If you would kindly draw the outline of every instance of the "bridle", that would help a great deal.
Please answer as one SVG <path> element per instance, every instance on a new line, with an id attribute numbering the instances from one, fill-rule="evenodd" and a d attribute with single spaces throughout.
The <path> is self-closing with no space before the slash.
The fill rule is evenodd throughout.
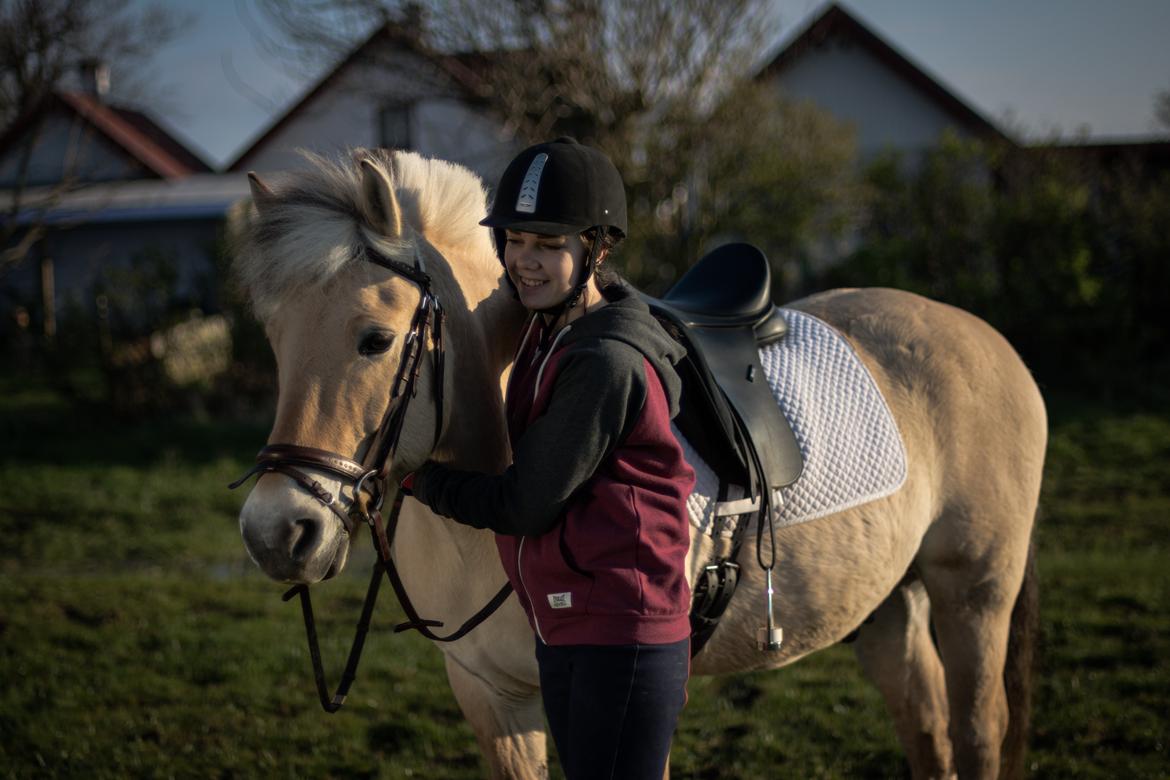
<path id="1" fill-rule="evenodd" d="M 432 340 L 433 379 L 436 410 L 432 449 L 440 442 L 443 426 L 444 351 L 442 339 L 446 315 L 432 288 L 431 280 L 416 244 L 413 266 L 384 256 L 366 246 L 363 259 L 407 278 L 419 287 L 421 295 L 404 342 L 401 362 L 392 384 L 389 402 L 363 463 L 335 452 L 293 444 L 269 444 L 259 451 L 254 467 L 228 487 L 233 490 L 254 476 L 277 472 L 294 480 L 340 519 L 348 536 L 363 522 L 370 528 L 377 557 L 345 669 L 335 693 L 329 696 L 320 654 L 308 586 L 300 583 L 283 594 L 284 602 L 299 594 L 319 698 L 324 709 L 331 713 L 341 708 L 354 679 L 384 571 L 408 619 L 394 628 L 395 633 L 415 629 L 433 641 L 448 642 L 458 640 L 493 613 L 509 596 L 512 589 L 509 583 L 455 631 L 442 637 L 430 629 L 443 626 L 441 621 L 423 619 L 417 613 L 405 589 L 390 553 L 404 496 L 398 489 L 386 522 L 380 513 L 386 496 L 390 464 L 396 452 L 410 401 L 415 397 L 428 333 Z M 353 498 L 347 511 L 340 506 L 341 495 L 335 496 L 303 469 L 327 472 L 352 486 Z"/>

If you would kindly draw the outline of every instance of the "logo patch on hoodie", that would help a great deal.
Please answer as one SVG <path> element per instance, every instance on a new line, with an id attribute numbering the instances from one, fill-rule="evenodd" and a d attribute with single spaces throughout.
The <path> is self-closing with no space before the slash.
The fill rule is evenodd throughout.
<path id="1" fill-rule="evenodd" d="M 572 592 L 564 592 L 562 593 L 554 593 L 546 595 L 552 609 L 564 609 L 572 607 Z"/>

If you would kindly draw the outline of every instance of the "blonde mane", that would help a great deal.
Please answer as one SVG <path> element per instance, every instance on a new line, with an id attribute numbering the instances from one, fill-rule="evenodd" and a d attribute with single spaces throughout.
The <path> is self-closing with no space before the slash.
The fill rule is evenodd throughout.
<path id="1" fill-rule="evenodd" d="M 276 177 L 270 187 L 272 193 L 260 211 L 250 202 L 238 206 L 229 217 L 229 232 L 232 237 L 235 273 L 260 319 L 265 321 L 284 298 L 301 290 L 325 283 L 350 264 L 361 259 L 368 245 L 386 255 L 412 264 L 417 234 L 436 247 L 459 248 L 460 258 L 492 258 L 489 231 L 478 224 L 486 212 L 486 193 L 480 178 L 462 166 L 404 151 L 355 149 L 335 160 L 302 151 L 308 167 Z M 364 221 L 360 160 L 370 160 L 390 178 L 408 229 L 399 240 L 376 234 Z"/>

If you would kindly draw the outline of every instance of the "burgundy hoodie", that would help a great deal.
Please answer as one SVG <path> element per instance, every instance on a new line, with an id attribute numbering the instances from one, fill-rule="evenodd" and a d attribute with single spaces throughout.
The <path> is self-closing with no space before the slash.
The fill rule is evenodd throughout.
<path id="1" fill-rule="evenodd" d="M 654 644 L 680 641 L 690 635 L 690 595 L 684 568 L 690 534 L 685 503 L 695 478 L 670 427 L 682 388 L 672 366 L 685 354 L 627 288 L 614 286 L 603 291 L 610 304 L 573 321 L 549 340 L 538 317 L 532 321 L 518 352 L 507 394 L 508 425 L 514 463 L 500 476 L 458 471 L 430 463 L 417 473 L 413 493 L 439 513 L 466 524 L 495 531 L 501 561 L 537 635 L 547 644 Z"/>

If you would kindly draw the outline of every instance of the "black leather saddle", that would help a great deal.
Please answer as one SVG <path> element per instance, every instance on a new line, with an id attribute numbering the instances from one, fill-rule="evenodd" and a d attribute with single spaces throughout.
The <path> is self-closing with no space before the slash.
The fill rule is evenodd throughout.
<path id="1" fill-rule="evenodd" d="M 748 487 L 750 464 L 742 451 L 745 443 L 757 451 L 768 487 L 778 488 L 793 484 L 801 473 L 802 459 L 795 437 L 769 388 L 759 357 L 759 348 L 783 338 L 787 323 L 771 300 L 771 276 L 768 261 L 759 249 L 745 242 L 721 246 L 701 258 L 661 299 L 643 296 L 656 317 L 688 348 L 688 358 L 678 367 L 683 383 L 682 408 L 675 422 L 689 442 L 720 477 Z M 737 429 L 745 432 L 748 442 L 737 442 Z"/>
<path id="2" fill-rule="evenodd" d="M 760 528 L 771 512 L 771 491 L 795 483 L 804 466 L 798 444 L 769 387 L 759 355 L 759 348 L 783 338 L 787 330 L 785 321 L 771 300 L 771 271 L 765 255 L 749 243 L 726 244 L 702 257 L 662 299 L 642 296 L 663 326 L 687 348 L 687 356 L 676 368 L 683 385 L 680 412 L 674 423 L 720 480 L 716 506 L 715 551 L 695 585 L 692 603 L 691 656 L 699 652 L 713 633 L 736 588 L 740 572 L 736 559 L 752 515 Z"/>

